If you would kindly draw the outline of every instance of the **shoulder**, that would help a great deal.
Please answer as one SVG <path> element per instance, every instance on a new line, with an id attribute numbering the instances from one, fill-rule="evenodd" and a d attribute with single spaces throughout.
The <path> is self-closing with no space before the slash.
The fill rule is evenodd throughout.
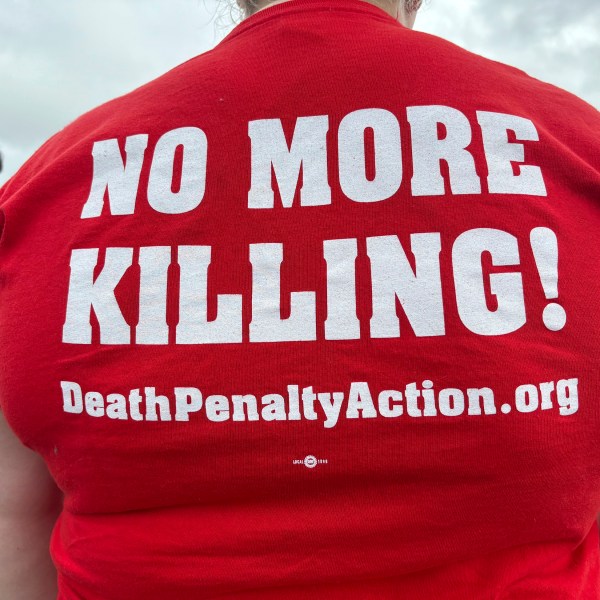
<path id="1" fill-rule="evenodd" d="M 413 55 L 425 68 L 415 71 L 429 98 L 437 96 L 455 98 L 457 102 L 484 110 L 517 114 L 530 119 L 548 136 L 561 139 L 565 144 L 580 148 L 585 152 L 593 151 L 600 157 L 600 112 L 593 106 L 573 93 L 535 77 L 523 70 L 508 64 L 485 57 L 442 38 L 429 34 L 415 31 L 411 33 Z M 596 159 L 597 167 L 600 170 L 600 159 Z"/>
<path id="2" fill-rule="evenodd" d="M 95 141 L 162 130 L 161 125 L 164 120 L 177 120 L 176 112 L 180 112 L 180 121 L 185 122 L 185 105 L 193 102 L 197 111 L 202 105 L 216 107 L 218 103 L 218 86 L 211 86 L 211 81 L 216 82 L 215 65 L 215 48 L 190 59 L 148 82 L 122 95 L 109 100 L 80 115 L 44 142 L 0 189 L 0 208 L 25 187 L 47 175 L 57 175 L 61 166 L 68 169 L 71 160 L 84 154 L 91 155 L 92 146 Z M 188 93 L 191 85 L 194 89 L 192 94 Z"/>

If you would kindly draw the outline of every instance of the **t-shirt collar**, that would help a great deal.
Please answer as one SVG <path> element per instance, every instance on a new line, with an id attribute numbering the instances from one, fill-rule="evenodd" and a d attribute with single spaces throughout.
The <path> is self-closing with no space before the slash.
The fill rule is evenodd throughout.
<path id="1" fill-rule="evenodd" d="M 221 44 L 228 41 L 251 28 L 279 16 L 302 12 L 326 11 L 330 12 L 359 13 L 386 20 L 400 27 L 405 27 L 401 23 L 379 6 L 370 3 L 365 0 L 287 0 L 277 4 L 270 5 L 248 17 L 240 23 L 236 25 L 220 43 Z"/>

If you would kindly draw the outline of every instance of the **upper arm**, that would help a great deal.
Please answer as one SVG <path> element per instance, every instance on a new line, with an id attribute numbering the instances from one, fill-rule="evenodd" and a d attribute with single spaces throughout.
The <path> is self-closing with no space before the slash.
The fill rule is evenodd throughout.
<path id="1" fill-rule="evenodd" d="M 3 597 L 15 600 L 49 600 L 57 597 L 57 573 L 50 554 L 50 544 L 51 534 L 62 506 L 62 494 L 55 484 L 40 456 L 23 445 L 10 428 L 0 410 L 0 588 Z"/>
<path id="2" fill-rule="evenodd" d="M 55 511 L 62 497 L 43 460 L 39 455 L 23 445 L 10 428 L 0 410 L 0 480 L 2 484 L 0 488 L 0 515 L 22 516 L 37 515 Z"/>

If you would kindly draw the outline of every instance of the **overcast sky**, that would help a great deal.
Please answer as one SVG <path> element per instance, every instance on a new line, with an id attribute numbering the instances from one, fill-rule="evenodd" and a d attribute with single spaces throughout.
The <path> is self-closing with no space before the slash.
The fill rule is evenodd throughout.
<path id="1" fill-rule="evenodd" d="M 226 5 L 229 0 L 0 0 L 0 150 L 4 155 L 4 172 L 0 174 L 0 186 L 41 143 L 85 111 L 109 99 L 127 92 L 178 64 L 209 49 L 227 34 L 234 25 Z M 594 0 L 426 0 L 427 4 L 421 11 L 415 28 L 441 36 L 482 55 L 519 67 L 533 76 L 566 88 L 600 109 L 600 1 Z"/>

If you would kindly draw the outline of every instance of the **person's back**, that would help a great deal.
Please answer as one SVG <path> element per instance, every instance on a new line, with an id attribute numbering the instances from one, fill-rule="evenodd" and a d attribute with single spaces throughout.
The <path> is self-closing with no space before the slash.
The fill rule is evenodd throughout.
<path id="1" fill-rule="evenodd" d="M 600 591 L 600 551 L 596 517 L 600 508 L 599 404 L 600 278 L 597 250 L 600 240 L 600 118 L 596 110 L 568 93 L 428 35 L 410 31 L 378 7 L 359 0 L 293 0 L 264 9 L 241 23 L 214 49 L 84 116 L 46 143 L 0 193 L 4 228 L 0 248 L 0 398 L 5 416 L 21 440 L 43 456 L 66 498 L 51 544 L 62 600 L 383 598 L 514 599 L 597 598 Z"/>

